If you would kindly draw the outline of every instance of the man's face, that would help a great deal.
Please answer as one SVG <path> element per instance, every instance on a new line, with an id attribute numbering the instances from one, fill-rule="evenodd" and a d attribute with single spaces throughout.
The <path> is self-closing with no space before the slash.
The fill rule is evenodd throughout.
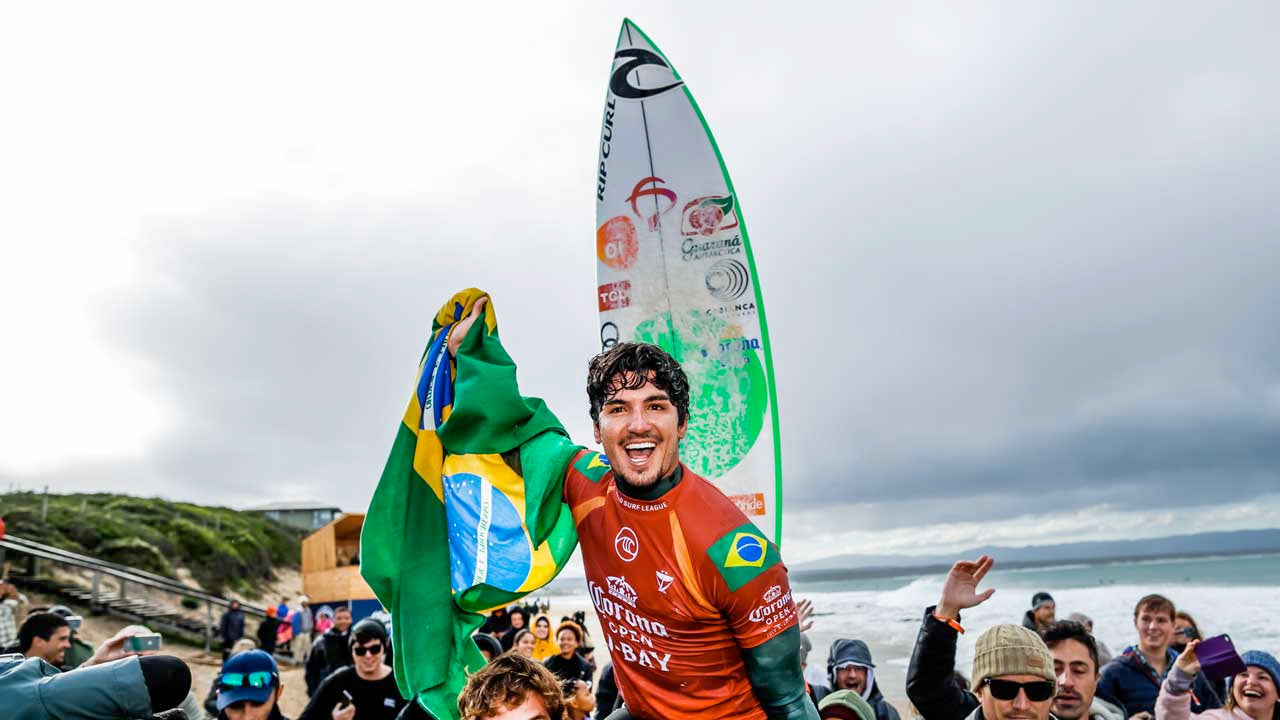
<path id="1" fill-rule="evenodd" d="M 383 663 L 385 649 L 383 643 L 380 639 L 373 639 L 366 642 L 356 642 L 352 644 L 352 658 L 358 674 L 362 679 L 374 679 Z M 361 655 L 357 652 L 357 647 L 365 654 Z"/>
<path id="2" fill-rule="evenodd" d="M 985 720 L 1048 720 L 1053 699 L 1052 693 L 1042 701 L 1034 702 L 1028 698 L 1025 690 L 1020 689 L 1012 700 L 1003 700 L 994 696 L 991 685 L 983 684 L 978 691 Z M 1035 682 L 1043 682 L 1044 678 L 1035 675 L 1019 674 L 1001 676 L 995 679 L 1020 683 Z"/>
<path id="3" fill-rule="evenodd" d="M 679 463 L 679 441 L 685 435 L 686 423 L 679 422 L 678 411 L 666 392 L 647 382 L 639 388 L 621 390 L 606 401 L 601 409 L 594 430 L 595 441 L 602 446 L 616 475 L 635 487 L 648 487 L 674 472 Z"/>
<path id="4" fill-rule="evenodd" d="M 1150 652 L 1163 652 L 1171 642 L 1173 629 L 1173 619 L 1168 612 L 1161 610 L 1154 610 L 1141 608 L 1134 622 L 1138 633 L 1139 645 L 1142 650 Z"/>
<path id="5" fill-rule="evenodd" d="M 352 623 L 352 618 L 349 610 L 343 610 L 335 611 L 334 624 L 338 631 L 344 633 L 348 631 Z"/>
<path id="6" fill-rule="evenodd" d="M 845 689 L 854 691 L 860 694 L 865 691 L 867 680 L 867 668 L 859 665 L 847 665 L 836 670 L 835 681 L 837 690 Z"/>
<path id="7" fill-rule="evenodd" d="M 1050 649 L 1057 677 L 1058 691 L 1052 705 L 1053 714 L 1062 720 L 1076 720 L 1086 718 L 1095 693 L 1098 677 L 1097 669 L 1087 647 L 1082 643 L 1073 639 L 1067 639 L 1059 642 Z"/>
<path id="8" fill-rule="evenodd" d="M 542 698 L 533 691 L 528 691 L 524 701 L 516 707 L 501 709 L 494 714 L 482 716 L 479 720 L 550 720 L 549 712 Z"/>
<path id="9" fill-rule="evenodd" d="M 510 617 L 510 621 L 512 628 L 521 629 L 525 626 L 524 617 L 522 613 L 512 613 Z"/>
<path id="10" fill-rule="evenodd" d="M 26 657 L 39 657 L 54 666 L 59 666 L 63 663 L 66 651 L 70 646 L 70 640 L 71 632 L 69 627 L 63 626 L 55 629 L 47 640 L 39 637 L 34 637 Z"/>
<path id="11" fill-rule="evenodd" d="M 278 701 L 282 686 L 277 688 L 265 703 L 254 703 L 250 701 L 241 701 L 227 706 L 224 711 L 229 720 L 267 720 Z"/>
<path id="12" fill-rule="evenodd" d="M 1032 613 L 1037 623 L 1041 625 L 1047 625 L 1055 621 L 1056 607 L 1053 602 L 1047 602 L 1042 605 Z"/>

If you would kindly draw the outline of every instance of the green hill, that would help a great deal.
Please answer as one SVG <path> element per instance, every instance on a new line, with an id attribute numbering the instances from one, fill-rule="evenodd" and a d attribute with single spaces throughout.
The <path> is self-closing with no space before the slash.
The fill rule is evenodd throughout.
<path id="1" fill-rule="evenodd" d="M 262 581 L 273 580 L 275 568 L 299 566 L 301 532 L 271 520 L 230 509 L 113 494 L 48 495 L 47 523 L 41 521 L 43 495 L 34 493 L 0 494 L 0 515 L 4 518 L 9 534 L 176 578 L 176 567 L 186 567 L 207 592 L 218 593 L 231 589 L 253 597 Z"/>

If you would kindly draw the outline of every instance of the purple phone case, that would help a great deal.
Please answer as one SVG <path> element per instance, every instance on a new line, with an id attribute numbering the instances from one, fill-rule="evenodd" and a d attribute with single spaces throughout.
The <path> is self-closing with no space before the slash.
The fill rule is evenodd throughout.
<path id="1" fill-rule="evenodd" d="M 1245 670 L 1245 666 L 1235 649 L 1230 637 L 1225 634 L 1203 640 L 1196 648 L 1196 656 L 1200 662 L 1202 671 L 1208 676 L 1218 679 L 1229 677 Z"/>

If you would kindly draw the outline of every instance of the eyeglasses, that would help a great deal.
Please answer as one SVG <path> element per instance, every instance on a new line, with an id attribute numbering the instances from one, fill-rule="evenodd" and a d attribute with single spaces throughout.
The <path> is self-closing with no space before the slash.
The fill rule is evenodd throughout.
<path id="1" fill-rule="evenodd" d="M 260 671 L 249 673 L 224 673 L 220 676 L 219 683 L 222 687 L 231 688 L 247 687 L 260 688 L 271 686 L 277 677 L 277 673 L 265 671 Z"/>
<path id="2" fill-rule="evenodd" d="M 367 654 L 378 654 L 383 651 L 383 647 L 381 643 L 376 643 L 367 647 L 357 645 L 353 646 L 353 651 L 356 656 L 363 656 Z"/>
<path id="3" fill-rule="evenodd" d="M 997 699 L 1005 701 L 1010 701 L 1016 698 L 1020 690 L 1024 691 L 1028 700 L 1034 702 L 1044 701 L 1053 696 L 1055 688 L 1054 683 L 1045 680 L 1022 683 L 1013 681 L 993 678 L 986 678 L 983 683 L 989 687 L 992 695 Z"/>

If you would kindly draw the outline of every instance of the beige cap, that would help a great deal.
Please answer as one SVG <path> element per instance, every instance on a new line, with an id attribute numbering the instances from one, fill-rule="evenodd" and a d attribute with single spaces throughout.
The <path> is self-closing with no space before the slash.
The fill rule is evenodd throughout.
<path id="1" fill-rule="evenodd" d="M 1022 674 L 1041 676 L 1057 685 L 1052 656 L 1042 639 L 1033 631 L 1020 625 L 1002 624 L 990 628 L 979 637 L 976 643 L 972 677 L 973 686 L 976 690 L 987 678 Z"/>

